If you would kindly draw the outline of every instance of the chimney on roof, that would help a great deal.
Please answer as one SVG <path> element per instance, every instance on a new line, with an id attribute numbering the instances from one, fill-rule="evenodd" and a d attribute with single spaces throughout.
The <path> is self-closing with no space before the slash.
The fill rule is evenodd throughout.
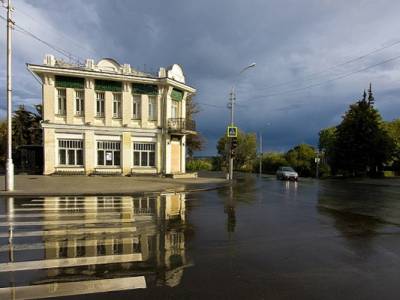
<path id="1" fill-rule="evenodd" d="M 163 78 L 167 76 L 166 71 L 166 69 L 162 67 L 159 69 L 159 75 L 158 73 L 159 78 Z"/>
<path id="2" fill-rule="evenodd" d="M 51 66 L 55 66 L 55 59 L 54 55 L 48 54 L 46 54 L 44 60 L 44 65 Z"/>
<path id="3" fill-rule="evenodd" d="M 130 64 L 123 64 L 123 69 L 122 67 L 123 73 L 123 74 L 127 74 L 131 73 L 131 68 Z"/>
<path id="4" fill-rule="evenodd" d="M 86 59 L 85 66 L 88 70 L 89 69 L 93 70 L 94 68 L 94 60 L 92 59 Z"/>

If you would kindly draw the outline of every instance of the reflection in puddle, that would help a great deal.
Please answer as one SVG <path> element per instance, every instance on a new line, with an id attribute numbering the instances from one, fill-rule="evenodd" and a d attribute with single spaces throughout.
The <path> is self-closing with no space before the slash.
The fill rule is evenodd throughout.
<path id="1" fill-rule="evenodd" d="M 298 186 L 298 182 L 296 181 L 291 181 L 287 180 L 286 182 L 285 180 L 285 189 L 287 190 L 294 189 L 292 190 L 297 191 Z"/>
<path id="2" fill-rule="evenodd" d="M 6 214 L 0 215 L 0 299 L 25 299 L 55 297 L 141 288 L 163 285 L 168 286 L 177 286 L 182 278 L 184 268 L 189 266 L 185 251 L 185 194 L 167 194 L 161 196 L 132 198 L 128 196 L 114 197 L 48 197 L 37 199 L 16 199 L 10 198 L 4 201 Z M 17 274 L 24 271 L 23 277 Z"/>

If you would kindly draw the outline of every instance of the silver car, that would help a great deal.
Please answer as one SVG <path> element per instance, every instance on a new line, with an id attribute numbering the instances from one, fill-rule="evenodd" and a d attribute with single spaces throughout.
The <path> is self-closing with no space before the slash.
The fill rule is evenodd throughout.
<path id="1" fill-rule="evenodd" d="M 276 176 L 278 180 L 292 180 L 297 181 L 298 179 L 298 173 L 291 167 L 285 166 L 283 167 L 279 167 L 276 173 Z"/>

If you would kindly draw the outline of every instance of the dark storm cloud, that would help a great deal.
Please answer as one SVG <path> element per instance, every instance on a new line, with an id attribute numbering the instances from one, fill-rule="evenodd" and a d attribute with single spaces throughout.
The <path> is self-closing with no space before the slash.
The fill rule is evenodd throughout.
<path id="1" fill-rule="evenodd" d="M 231 86 L 236 85 L 238 106 L 236 112 L 236 122 L 244 131 L 265 132 L 264 149 L 284 150 L 298 143 L 305 142 L 316 144 L 319 130 L 324 127 L 335 125 L 351 103 L 359 98 L 363 90 L 372 81 L 376 95 L 377 105 L 386 119 L 399 117 L 398 101 L 400 76 L 398 59 L 339 80 L 329 81 L 333 78 L 365 68 L 400 54 L 400 44 L 347 64 L 343 63 L 400 40 L 398 20 L 399 1 L 336 0 L 236 1 L 164 1 L 160 0 L 138 1 L 55 1 L 45 0 L 28 2 L 15 0 L 16 22 L 55 45 L 83 58 L 113 57 L 121 63 L 128 63 L 137 68 L 155 72 L 159 67 L 177 63 L 183 65 L 188 83 L 198 89 L 196 100 L 200 103 L 201 111 L 197 117 L 198 128 L 208 140 L 205 154 L 215 153 L 215 144 L 219 136 L 223 134 L 230 117 L 226 106 Z M 16 33 L 15 45 L 15 99 L 20 103 L 34 103 L 40 101 L 40 86 L 25 69 L 25 62 L 41 63 L 44 53 L 58 54 L 26 36 Z M 255 61 L 258 66 L 238 76 L 240 69 Z M 5 30 L 3 21 L 1 48 L 5 48 Z M 2 71 L 6 62 L 3 55 L 0 59 Z M 4 82 L 4 72 L 0 76 Z M 0 108 L 5 108 L 2 100 Z M 313 88 L 301 89 L 308 86 Z"/>

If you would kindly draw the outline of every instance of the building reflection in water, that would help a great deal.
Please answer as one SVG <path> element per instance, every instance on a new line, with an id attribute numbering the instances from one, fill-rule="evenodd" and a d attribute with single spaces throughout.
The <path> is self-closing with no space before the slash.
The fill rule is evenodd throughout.
<path id="1" fill-rule="evenodd" d="M 19 231 L 12 229 L 22 225 L 29 216 L 41 216 L 33 221 L 29 220 L 31 225 L 41 226 L 42 242 L 30 246 L 43 250 L 43 260 L 26 262 L 20 262 L 9 259 L 9 263 L 1 264 L 4 268 L 1 272 L 15 272 L 29 269 L 30 265 L 44 270 L 27 288 L 32 287 L 36 299 L 41 297 L 40 291 L 37 287 L 43 284 L 47 293 L 49 288 L 48 284 L 72 282 L 84 284 L 92 279 L 107 279 L 126 278 L 132 276 L 136 278 L 143 277 L 145 287 L 164 285 L 173 287 L 180 283 L 185 268 L 189 265 L 185 249 L 185 194 L 166 194 L 159 196 L 133 198 L 128 196 L 112 197 L 47 197 L 8 205 L 12 210 L 7 214 L 17 218 L 9 219 L 9 252 L 13 258 L 16 250 L 26 250 L 22 245 L 18 248 L 18 243 L 24 243 L 24 239 L 32 234 L 37 236 L 38 230 L 28 231 L 27 227 Z M 0 296 L 8 294 L 18 295 L 18 288 L 0 288 Z M 82 293 L 100 292 L 99 290 L 93 291 L 83 289 Z M 55 296 L 61 296 L 65 294 L 54 293 Z M 66 289 L 65 295 L 71 295 Z"/>

